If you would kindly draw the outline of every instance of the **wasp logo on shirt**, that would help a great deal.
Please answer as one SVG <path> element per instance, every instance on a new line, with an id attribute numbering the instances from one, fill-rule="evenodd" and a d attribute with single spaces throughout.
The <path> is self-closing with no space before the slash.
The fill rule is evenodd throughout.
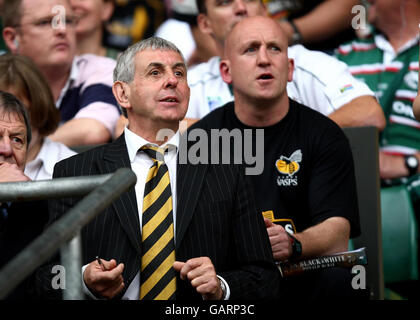
<path id="1" fill-rule="evenodd" d="M 302 153 L 300 149 L 294 151 L 290 157 L 282 156 L 277 160 L 275 165 L 277 169 L 282 175 L 277 178 L 277 182 L 279 186 L 297 186 L 297 177 L 293 176 L 300 170 L 300 163 L 302 160 Z"/>

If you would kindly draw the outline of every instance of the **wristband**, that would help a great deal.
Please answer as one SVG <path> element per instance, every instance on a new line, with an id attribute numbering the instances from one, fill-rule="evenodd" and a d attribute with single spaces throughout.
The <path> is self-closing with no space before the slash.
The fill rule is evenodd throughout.
<path id="1" fill-rule="evenodd" d="M 300 241 L 295 238 L 295 237 L 288 233 L 289 238 L 291 243 L 292 249 L 292 254 L 290 257 L 290 259 L 294 259 L 300 257 L 302 253 L 302 245 Z"/>

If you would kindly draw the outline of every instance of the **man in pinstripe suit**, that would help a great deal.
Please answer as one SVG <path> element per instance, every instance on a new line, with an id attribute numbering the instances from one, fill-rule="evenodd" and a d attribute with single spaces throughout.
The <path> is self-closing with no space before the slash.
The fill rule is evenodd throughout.
<path id="1" fill-rule="evenodd" d="M 275 298 L 279 285 L 279 274 L 274 264 L 267 233 L 261 215 L 256 212 L 253 200 L 240 169 L 232 165 L 205 165 L 179 164 L 180 148 L 179 121 L 184 118 L 189 100 L 189 89 L 186 79 L 186 67 L 180 51 L 170 43 L 160 38 L 149 38 L 127 49 L 119 59 L 115 70 L 113 91 L 117 100 L 127 115 L 129 123 L 122 136 L 114 142 L 75 156 L 57 164 L 54 171 L 54 177 L 104 174 L 113 172 L 121 167 L 131 167 L 137 175 L 137 184 L 83 229 L 83 277 L 86 293 L 94 297 L 138 299 L 142 274 L 140 272 L 142 256 L 142 203 L 147 172 L 152 163 L 145 153 L 138 150 L 145 145 L 167 146 L 168 150 L 164 155 L 170 178 L 173 203 L 174 234 L 176 260 L 172 267 L 177 273 L 175 298 L 181 300 L 260 299 Z M 78 199 L 53 200 L 50 205 L 52 220 L 57 219 L 69 209 Z M 170 133 L 163 141 L 156 138 L 163 128 Z M 102 259 L 102 266 L 94 258 L 99 255 Z"/>

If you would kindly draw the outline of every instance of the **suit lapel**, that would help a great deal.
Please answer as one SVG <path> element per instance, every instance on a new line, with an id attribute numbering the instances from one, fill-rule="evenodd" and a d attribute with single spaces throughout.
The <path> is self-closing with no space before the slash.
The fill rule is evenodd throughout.
<path id="1" fill-rule="evenodd" d="M 176 223 L 176 249 L 178 249 L 180 245 L 194 213 L 208 166 L 205 165 L 178 164 L 177 171 L 177 200 Z"/>
<path id="2" fill-rule="evenodd" d="M 122 227 L 127 234 L 132 244 L 138 253 L 140 254 L 141 246 L 141 241 L 140 224 L 138 214 L 138 207 L 134 187 L 131 187 L 128 191 L 123 193 L 112 205 L 120 221 Z M 103 156 L 103 161 L 98 161 L 99 170 L 104 174 L 109 173 L 113 173 L 118 169 L 124 167 L 132 169 L 128 155 L 124 134 L 115 141 L 116 142 L 110 144 Z"/>

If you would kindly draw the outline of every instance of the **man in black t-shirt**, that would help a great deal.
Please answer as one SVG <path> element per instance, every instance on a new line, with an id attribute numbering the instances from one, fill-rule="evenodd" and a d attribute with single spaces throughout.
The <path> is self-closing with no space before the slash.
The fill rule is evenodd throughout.
<path id="1" fill-rule="evenodd" d="M 358 236 L 360 231 L 353 162 L 349 143 L 341 130 L 335 123 L 319 113 L 288 99 L 286 88 L 287 82 L 293 79 L 293 60 L 287 58 L 287 39 L 278 25 L 267 17 L 256 16 L 243 19 L 232 30 L 225 42 L 225 59 L 221 61 L 220 70 L 224 81 L 233 85 L 235 101 L 213 111 L 190 129 L 201 128 L 209 132 L 213 129 L 240 129 L 244 136 L 244 152 L 259 150 L 257 129 L 264 129 L 264 153 L 256 155 L 256 163 L 263 160 L 264 167 L 260 175 L 248 175 L 249 181 L 253 185 L 258 207 L 264 217 L 275 260 L 280 261 L 321 256 L 347 251 L 349 236 Z M 298 293 L 301 298 L 340 297 L 350 297 L 357 293 L 351 287 L 351 270 L 334 268 L 309 273 L 285 280 L 282 292 L 284 298 L 293 297 Z M 255 134 L 252 140 L 246 133 L 247 129 Z M 251 142 L 252 148 L 245 146 Z"/>

